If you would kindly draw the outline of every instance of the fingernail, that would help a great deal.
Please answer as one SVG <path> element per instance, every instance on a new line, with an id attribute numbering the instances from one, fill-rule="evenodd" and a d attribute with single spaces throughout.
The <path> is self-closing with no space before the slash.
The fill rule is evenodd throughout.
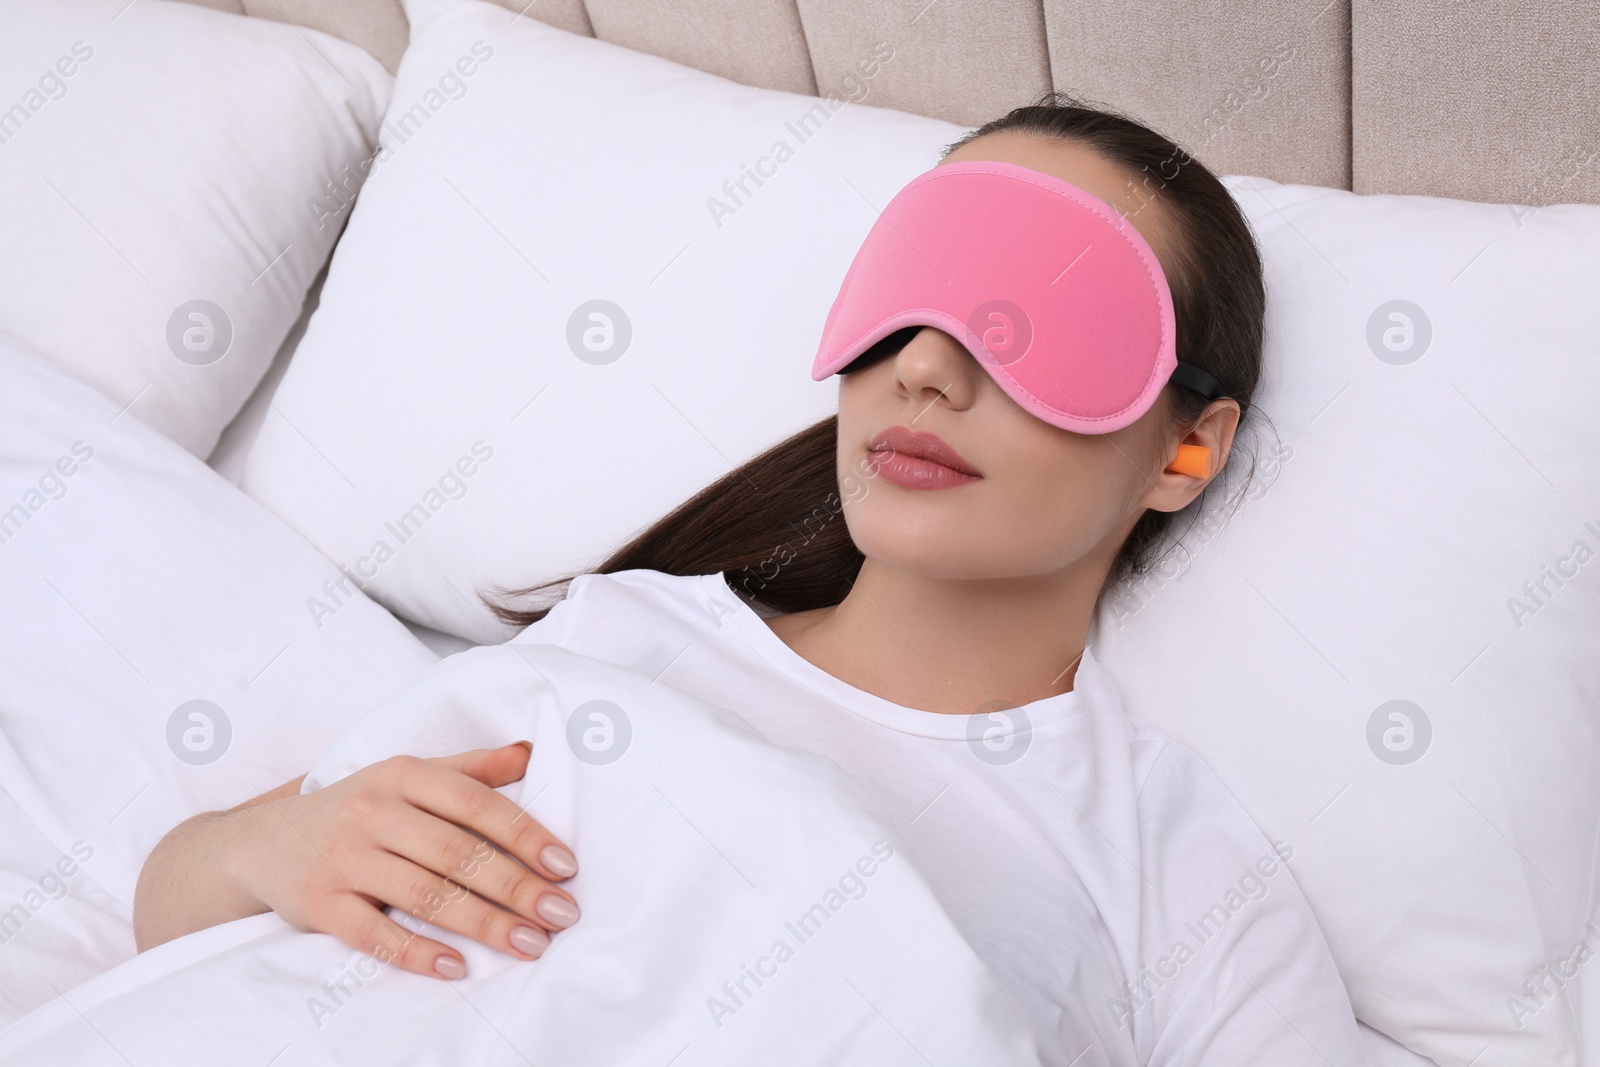
<path id="1" fill-rule="evenodd" d="M 519 925 L 512 928 L 509 935 L 511 945 L 525 954 L 537 958 L 547 949 L 550 943 L 549 936 L 543 931 L 533 927 Z"/>
<path id="2" fill-rule="evenodd" d="M 525 747 L 531 755 L 532 747 L 532 742 L 527 740 L 519 740 L 519 741 L 512 743 L 518 745 Z"/>
<path id="3" fill-rule="evenodd" d="M 466 976 L 466 968 L 462 960 L 449 956 L 438 956 L 434 963 L 434 970 L 441 976 L 447 979 L 459 979 Z"/>
<path id="4" fill-rule="evenodd" d="M 557 876 L 563 878 L 576 874 L 577 866 L 575 858 L 570 851 L 563 847 L 555 844 L 551 844 L 544 847 L 539 854 L 539 859 L 543 865 Z"/>
<path id="5" fill-rule="evenodd" d="M 566 899 L 553 894 L 545 894 L 537 900 L 535 910 L 539 916 L 558 928 L 565 928 L 575 922 L 580 915 L 575 905 Z"/>

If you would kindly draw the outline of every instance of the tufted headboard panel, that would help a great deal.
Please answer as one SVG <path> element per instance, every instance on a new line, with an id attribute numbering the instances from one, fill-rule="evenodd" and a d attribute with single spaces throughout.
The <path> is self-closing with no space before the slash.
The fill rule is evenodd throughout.
<path id="1" fill-rule="evenodd" d="M 1116 107 L 1167 134 L 1214 170 L 1377 193 L 1408 193 L 1523 204 L 1600 201 L 1600 0 L 1505 0 L 1414 0 L 1406 4 L 1366 0 L 716 0 L 497 0 L 513 18 L 532 18 L 758 86 L 846 97 L 975 126 L 1052 88 L 1069 90 Z M 399 0 L 192 0 L 230 11 L 312 26 L 360 44 L 393 70 L 405 46 L 408 27 Z M 852 73 L 880 41 L 893 46 L 893 57 L 867 85 Z"/>

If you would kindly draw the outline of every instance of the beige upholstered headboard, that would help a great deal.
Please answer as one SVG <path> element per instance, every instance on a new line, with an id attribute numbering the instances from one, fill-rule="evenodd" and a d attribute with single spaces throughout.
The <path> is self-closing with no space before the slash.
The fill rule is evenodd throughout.
<path id="1" fill-rule="evenodd" d="M 1167 134 L 1218 173 L 1241 173 L 1375 193 L 1410 193 L 1519 204 L 1600 202 L 1600 0 L 951 0 L 497 0 L 513 17 L 528 17 L 750 84 L 811 94 L 840 90 L 855 61 L 880 40 L 894 45 L 894 56 L 874 79 L 871 103 L 976 126 L 1051 88 L 1072 90 L 1118 108 Z M 405 46 L 408 30 L 399 0 L 194 0 L 217 8 L 315 27 L 359 44 L 394 69 Z"/>

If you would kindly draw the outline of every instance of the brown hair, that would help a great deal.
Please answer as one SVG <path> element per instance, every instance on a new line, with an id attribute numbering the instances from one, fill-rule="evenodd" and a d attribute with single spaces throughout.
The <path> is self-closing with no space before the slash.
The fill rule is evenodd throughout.
<path id="1" fill-rule="evenodd" d="M 733 590 L 784 613 L 837 605 L 849 592 L 863 561 L 839 512 L 855 485 L 840 486 L 836 465 L 836 416 L 829 416 L 760 454 L 703 489 L 606 558 L 592 573 L 647 568 L 683 576 L 723 572 Z M 1213 375 L 1247 415 L 1261 375 L 1265 297 L 1260 256 L 1248 224 L 1227 190 L 1210 171 L 1165 137 L 1112 110 L 1056 92 L 1051 92 L 969 132 L 945 148 L 941 160 L 956 148 L 988 134 L 1010 129 L 1089 146 L 1126 171 L 1141 206 L 1157 200 L 1177 225 L 1175 262 L 1166 266 L 1174 307 L 1178 357 Z M 1204 492 L 1179 513 L 1148 510 L 1137 521 L 1115 559 L 1101 593 L 1147 571 L 1176 514 L 1198 515 Z M 482 597 L 502 621 L 523 627 L 542 618 L 550 607 L 514 607 L 512 601 L 569 584 L 576 575 Z M 1171 428 L 1187 433 L 1208 404 L 1203 395 L 1169 385 Z M 847 373 L 905 345 L 915 327 L 892 334 L 847 369 Z"/>

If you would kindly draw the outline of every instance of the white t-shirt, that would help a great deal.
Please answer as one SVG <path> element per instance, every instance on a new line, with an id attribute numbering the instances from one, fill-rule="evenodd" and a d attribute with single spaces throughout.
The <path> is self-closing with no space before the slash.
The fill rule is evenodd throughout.
<path id="1" fill-rule="evenodd" d="M 954 715 L 909 709 L 844 683 L 796 654 L 719 575 L 680 577 L 643 569 L 578 577 L 548 615 L 514 639 L 553 644 L 646 673 L 662 684 L 741 715 L 772 743 L 829 757 L 852 775 L 883 805 L 956 927 L 1027 1011 L 1047 1067 L 1110 1065 L 1346 1065 L 1367 1063 L 1346 991 L 1313 914 L 1289 872 L 1293 849 L 1266 838 L 1197 754 L 1123 712 L 1115 684 L 1094 656 L 1092 638 L 1076 673 L 1074 690 L 995 715 Z"/>

